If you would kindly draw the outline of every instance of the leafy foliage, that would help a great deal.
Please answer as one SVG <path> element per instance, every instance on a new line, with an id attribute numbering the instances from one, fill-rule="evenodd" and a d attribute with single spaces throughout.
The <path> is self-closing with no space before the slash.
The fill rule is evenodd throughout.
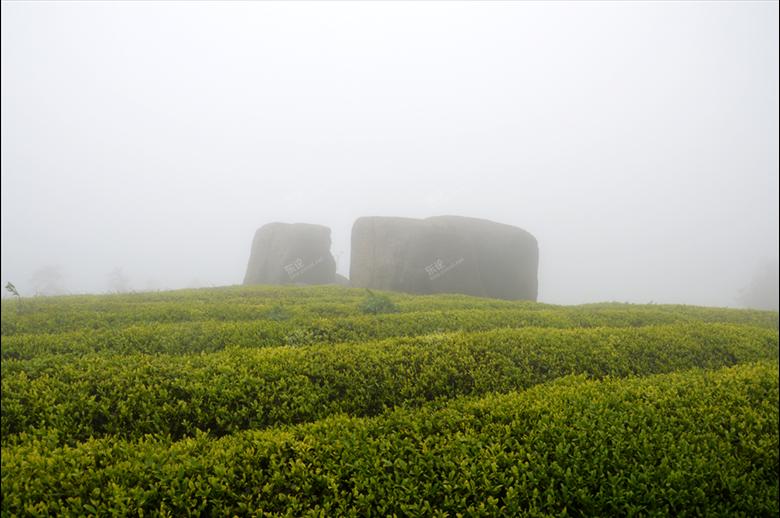
<path id="1" fill-rule="evenodd" d="M 2 393 L 2 441 L 21 433 L 45 434 L 54 428 L 63 442 L 71 443 L 104 434 L 136 439 L 146 434 L 165 434 L 177 439 L 201 431 L 220 436 L 242 430 L 311 421 L 341 412 L 359 416 L 374 415 L 390 406 L 417 406 L 427 401 L 464 395 L 519 390 L 575 372 L 595 378 L 659 373 L 694 367 L 716 368 L 746 361 L 778 359 L 778 336 L 773 331 L 720 324 L 691 324 L 671 326 L 572 330 L 529 328 L 439 335 L 354 344 L 256 349 L 232 348 L 225 351 L 199 355 L 158 356 L 101 354 L 69 359 L 50 354 L 30 361 L 9 361 L 3 364 Z"/>
<path id="2" fill-rule="evenodd" d="M 663 305 L 592 304 L 572 307 L 483 299 L 458 295 L 418 296 L 334 287 L 269 287 L 263 286 L 95 296 L 25 298 L 25 312 L 18 312 L 11 301 L 2 301 L 2 515 L 103 515 L 430 516 L 699 515 L 776 516 L 778 512 L 778 312 Z"/>
<path id="3" fill-rule="evenodd" d="M 356 308 L 366 299 L 364 290 L 335 287 L 250 287 L 104 295 L 86 295 L 62 297 L 40 297 L 24 299 L 28 309 L 19 315 L 8 301 L 1 301 L 2 315 L 0 330 L 4 339 L 19 334 L 32 335 L 95 332 L 114 332 L 132 326 L 226 323 L 232 325 L 262 321 L 270 322 L 267 316 L 274 306 L 281 305 L 291 316 L 285 323 L 289 328 L 324 318 L 336 324 L 345 319 L 348 327 L 355 318 L 367 318 Z M 470 315 L 477 315 L 476 321 L 497 313 L 505 318 L 501 320 L 493 319 L 483 330 L 508 325 L 507 318 L 512 318 L 517 324 L 564 327 L 625 326 L 653 325 L 693 321 L 737 323 L 778 329 L 778 312 L 772 311 L 744 310 L 672 305 L 595 304 L 579 306 L 555 306 L 524 301 L 505 301 L 456 295 L 417 296 L 394 293 L 386 294 L 400 310 L 398 314 L 377 315 L 379 319 L 389 318 L 396 325 L 409 313 L 419 313 L 424 320 L 438 315 L 444 317 L 438 327 L 456 319 L 450 330 L 457 330 Z"/>
<path id="4" fill-rule="evenodd" d="M 264 316 L 269 320 L 276 321 L 282 321 L 291 318 L 291 313 L 285 309 L 282 305 L 276 304 L 269 309 Z"/>
<path id="5" fill-rule="evenodd" d="M 201 434 L 177 442 L 160 435 L 130 441 L 114 437 L 90 439 L 74 447 L 61 447 L 46 436 L 3 449 L 2 514 L 166 514 L 171 515 L 402 516 L 562 516 L 571 514 L 592 516 L 635 515 L 674 516 L 772 516 L 778 514 L 778 364 L 769 362 L 711 371 L 696 370 L 641 378 L 594 381 L 572 376 L 522 392 L 453 400 L 442 406 L 397 410 L 374 418 L 330 417 L 313 424 L 266 431 L 244 431 L 217 440 Z"/>
<path id="6" fill-rule="evenodd" d="M 22 306 L 21 296 L 13 283 L 9 281 L 4 288 L 15 297 L 17 302 L 17 312 L 21 312 Z"/>
<path id="7" fill-rule="evenodd" d="M 387 295 L 381 295 L 373 293 L 371 290 L 367 290 L 367 297 L 361 303 L 359 307 L 361 312 L 365 314 L 395 313 L 399 311 L 397 306 L 393 302 Z"/>

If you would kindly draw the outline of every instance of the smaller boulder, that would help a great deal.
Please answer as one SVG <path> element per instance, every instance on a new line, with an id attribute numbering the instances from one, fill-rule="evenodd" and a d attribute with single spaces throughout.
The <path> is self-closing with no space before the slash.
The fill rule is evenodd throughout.
<path id="1" fill-rule="evenodd" d="M 304 223 L 292 224 L 276 222 L 264 225 L 256 231 L 253 241 L 248 265 L 243 285 L 260 284 L 328 284 L 336 282 L 336 263 L 330 251 L 331 244 L 330 229 L 324 226 Z"/>

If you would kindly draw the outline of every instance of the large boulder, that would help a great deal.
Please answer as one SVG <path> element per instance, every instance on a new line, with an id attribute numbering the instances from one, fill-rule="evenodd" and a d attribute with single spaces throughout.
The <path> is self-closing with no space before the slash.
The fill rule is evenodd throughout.
<path id="1" fill-rule="evenodd" d="M 537 300 L 538 245 L 536 239 L 529 233 L 519 228 L 486 220 L 454 216 L 440 216 L 423 219 L 376 217 L 361 217 L 354 223 L 351 240 L 350 282 L 353 286 L 424 294 L 437 293 L 459 293 L 492 298 Z"/>
<path id="2" fill-rule="evenodd" d="M 244 285 L 255 284 L 327 284 L 336 282 L 336 263 L 330 251 L 331 244 L 330 229 L 324 226 L 304 223 L 296 223 L 292 224 L 275 222 L 265 225 L 257 230 L 254 237 L 248 266 L 244 280 Z"/>

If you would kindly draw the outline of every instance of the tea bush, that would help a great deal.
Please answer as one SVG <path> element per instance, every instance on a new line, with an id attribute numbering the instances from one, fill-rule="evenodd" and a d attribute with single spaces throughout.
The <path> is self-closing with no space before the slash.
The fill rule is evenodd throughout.
<path id="1" fill-rule="evenodd" d="M 202 434 L 176 442 L 162 435 L 129 441 L 115 437 L 88 440 L 74 447 L 58 447 L 56 437 L 36 438 L 2 449 L 2 514 L 113 515 L 160 514 L 170 516 L 202 515 L 327 516 L 628 516 L 776 516 L 778 512 L 778 363 L 764 362 L 711 371 L 695 370 L 655 376 L 593 381 L 580 376 L 568 377 L 521 392 L 451 400 L 447 405 L 398 410 L 369 419 L 338 415 L 311 424 L 261 431 L 245 431 L 215 440 Z"/>

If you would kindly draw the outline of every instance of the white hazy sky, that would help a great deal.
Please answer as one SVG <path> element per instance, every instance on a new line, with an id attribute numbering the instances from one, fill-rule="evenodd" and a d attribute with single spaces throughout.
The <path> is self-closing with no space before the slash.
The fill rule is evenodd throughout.
<path id="1" fill-rule="evenodd" d="M 235 2 L 35 2 L 2 2 L 2 284 L 12 280 L 23 293 L 31 294 L 33 272 L 47 266 L 58 268 L 70 293 L 107 291 L 110 272 L 119 266 L 135 289 L 237 284 L 242 281 L 255 228 L 272 221 L 320 223 L 331 227 L 339 271 L 348 274 L 350 228 L 356 217 L 367 215 L 422 217 L 451 214 L 485 218 L 522 227 L 537 236 L 540 248 L 540 300 L 555 303 L 618 301 L 731 305 L 757 269 L 778 256 L 778 2 L 473 3 L 469 2 Z"/>

